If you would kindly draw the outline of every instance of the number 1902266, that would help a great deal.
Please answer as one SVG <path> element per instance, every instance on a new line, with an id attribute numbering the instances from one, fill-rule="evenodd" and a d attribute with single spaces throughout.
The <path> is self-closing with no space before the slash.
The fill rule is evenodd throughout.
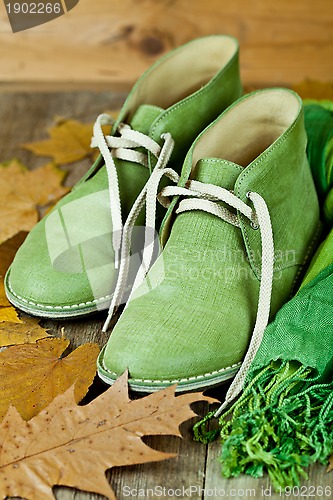
<path id="1" fill-rule="evenodd" d="M 44 3 L 40 2 L 36 3 L 31 2 L 27 3 L 28 2 L 21 3 L 15 2 L 14 4 L 10 3 L 6 4 L 8 14 L 50 14 L 55 13 L 53 14 L 58 14 L 62 13 L 62 7 L 60 3 Z"/>

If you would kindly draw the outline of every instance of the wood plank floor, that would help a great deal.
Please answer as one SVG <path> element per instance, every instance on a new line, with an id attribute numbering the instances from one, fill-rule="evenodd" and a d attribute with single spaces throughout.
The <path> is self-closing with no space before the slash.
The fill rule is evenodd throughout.
<path id="1" fill-rule="evenodd" d="M 279 0 L 260 0 L 223 2 L 219 0 L 121 0 L 80 0 L 77 6 L 65 15 L 37 27 L 12 34 L 4 4 L 0 1 L 0 85 L 30 84 L 32 88 L 37 84 L 46 89 L 50 86 L 68 84 L 83 85 L 104 85 L 104 89 L 121 85 L 131 85 L 142 72 L 164 53 L 194 38 L 208 34 L 223 33 L 232 35 L 239 39 L 242 77 L 246 84 L 256 86 L 299 83 L 310 78 L 324 82 L 331 82 L 333 66 L 333 4 L 331 0 Z"/>
<path id="2" fill-rule="evenodd" d="M 194 419 L 182 425 L 181 429 L 183 438 L 169 437 L 155 437 L 145 439 L 151 446 L 164 451 L 177 453 L 179 457 L 162 462 L 128 467 L 115 468 L 108 472 L 108 477 L 118 499 L 151 498 L 181 498 L 206 499 L 227 497 L 240 498 L 268 498 L 277 499 L 294 497 L 272 492 L 267 476 L 259 480 L 243 476 L 237 479 L 228 480 L 221 477 L 218 457 L 220 448 L 218 441 L 207 446 L 193 442 L 191 432 Z M 33 168 L 44 163 L 45 159 L 39 159 L 19 147 L 22 143 L 46 138 L 46 128 L 52 124 L 54 116 L 70 117 L 90 122 L 100 113 L 107 110 L 118 109 L 125 98 L 124 94 L 84 92 L 64 93 L 30 94 L 0 94 L 0 162 L 9 160 L 14 157 L 19 158 L 28 166 Z M 108 340 L 101 332 L 101 326 L 106 315 L 102 313 L 88 319 L 62 322 L 48 321 L 42 323 L 55 335 L 60 335 L 60 330 L 64 326 L 66 336 L 71 340 L 73 348 L 86 342 L 95 341 L 101 346 Z M 303 483 L 305 486 L 316 485 L 333 487 L 333 474 L 326 474 L 324 466 L 315 466 L 309 472 L 309 480 Z M 55 488 L 56 500 L 99 500 L 100 496 L 76 491 L 68 488 Z M 67 181 L 71 186 L 88 167 L 88 160 L 72 166 Z M 106 389 L 97 378 L 89 394 L 90 398 Z M 195 411 L 202 415 L 207 408 L 206 404 L 196 404 Z M 223 389 L 211 391 L 209 394 L 218 397 L 223 395 Z M 179 496 L 179 488 L 189 489 Z"/>

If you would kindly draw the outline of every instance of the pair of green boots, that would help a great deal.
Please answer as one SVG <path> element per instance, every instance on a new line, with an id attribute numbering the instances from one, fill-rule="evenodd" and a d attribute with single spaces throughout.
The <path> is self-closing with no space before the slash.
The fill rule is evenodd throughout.
<path id="1" fill-rule="evenodd" d="M 150 68 L 134 86 L 108 136 L 103 135 L 101 124 L 112 123 L 108 116 L 102 114 L 95 123 L 92 146 L 99 147 L 101 155 L 86 175 L 29 234 L 7 274 L 5 284 L 8 298 L 15 306 L 33 315 L 50 318 L 73 318 L 110 308 L 105 331 L 115 306 L 127 303 L 98 361 L 98 375 L 110 385 L 128 367 L 130 388 L 147 393 L 175 383 L 179 392 L 216 385 L 236 375 L 228 399 L 235 397 L 241 388 L 248 367 L 259 346 L 266 325 L 291 295 L 317 241 L 319 225 L 318 201 L 306 154 L 306 137 L 301 99 L 292 91 L 281 88 L 263 90 L 241 97 L 237 41 L 229 36 L 217 35 L 195 40 L 169 53 Z M 160 253 L 156 260 L 155 226 L 159 229 Z M 156 197 L 163 204 L 156 208 Z"/>

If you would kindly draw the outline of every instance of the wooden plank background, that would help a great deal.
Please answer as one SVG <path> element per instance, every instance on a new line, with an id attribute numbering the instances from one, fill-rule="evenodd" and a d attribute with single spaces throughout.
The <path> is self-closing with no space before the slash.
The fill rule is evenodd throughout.
<path id="1" fill-rule="evenodd" d="M 333 81 L 333 0 L 122 0 L 80 0 L 77 6 L 66 14 L 44 25 L 13 34 L 10 27 L 4 5 L 0 2 L 0 83 L 3 89 L 16 89 L 21 86 L 25 89 L 83 88 L 98 89 L 129 88 L 140 73 L 157 58 L 170 49 L 198 36 L 211 33 L 226 33 L 236 36 L 240 41 L 242 75 L 245 85 L 258 87 L 296 84 L 308 79 L 324 82 Z"/>

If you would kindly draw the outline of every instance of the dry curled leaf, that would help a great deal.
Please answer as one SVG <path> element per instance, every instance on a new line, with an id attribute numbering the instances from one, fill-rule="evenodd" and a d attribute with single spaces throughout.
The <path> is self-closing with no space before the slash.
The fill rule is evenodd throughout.
<path id="1" fill-rule="evenodd" d="M 328 466 L 326 471 L 329 472 L 331 472 L 333 469 L 333 455 L 331 455 L 329 459 L 329 461 Z"/>
<path id="2" fill-rule="evenodd" d="M 29 343 L 34 343 L 38 340 L 45 338 L 50 337 L 46 330 L 39 325 L 37 318 L 27 318 L 24 322 L 18 323 L 10 323 L 0 324 L 0 347 L 24 344 Z M 1 314 L 1 308 L 0 310 L 0 316 Z"/>
<path id="3" fill-rule="evenodd" d="M 26 344 L 9 347 L 0 353 L 0 420 L 5 415 L 10 405 L 14 405 L 23 418 L 27 420 L 38 414 L 43 409 L 59 394 L 64 392 L 75 383 L 75 398 L 78 403 L 85 395 L 94 378 L 96 371 L 96 360 L 99 350 L 97 344 L 83 344 L 67 356 L 61 357 L 69 345 L 68 339 L 50 338 L 39 340 L 33 344 Z"/>
<path id="4" fill-rule="evenodd" d="M 132 401 L 128 398 L 126 373 L 113 386 L 86 406 L 76 406 L 72 388 L 57 398 L 35 418 L 25 423 L 15 409 L 11 407 L 0 427 L 0 446 L 2 450 L 0 458 L 0 498 L 10 496 L 23 497 L 29 500 L 47 500 L 54 499 L 52 487 L 56 485 L 68 486 L 103 495 L 114 500 L 115 496 L 105 476 L 105 471 L 112 467 L 164 460 L 175 455 L 153 450 L 142 441 L 141 437 L 147 435 L 173 435 L 180 436 L 179 425 L 194 415 L 189 405 L 200 400 L 213 401 L 199 393 L 186 394 L 175 397 L 174 386 L 142 398 Z"/>
<path id="5" fill-rule="evenodd" d="M 13 259 L 16 252 L 19 247 L 23 242 L 26 236 L 26 233 L 20 232 L 10 239 L 6 241 L 0 245 L 0 324 L 3 322 L 10 322 L 21 323 L 17 315 L 16 311 L 10 304 L 7 298 L 5 293 L 4 282 L 4 278 L 7 271 Z"/>
<path id="6" fill-rule="evenodd" d="M 44 207 L 52 203 L 62 197 L 69 189 L 61 185 L 66 174 L 60 170 L 53 164 L 49 164 L 31 171 L 15 160 L 10 161 L 12 162 L 0 164 L 0 211 L 1 215 L 0 224 L 0 243 L 10 238 L 20 231 L 30 231 L 33 226 L 38 222 L 39 216 L 38 207 Z"/>
<path id="7" fill-rule="evenodd" d="M 97 152 L 90 147 L 93 130 L 93 123 L 81 123 L 75 120 L 61 120 L 54 126 L 48 129 L 50 139 L 38 142 L 23 144 L 24 148 L 28 149 L 38 156 L 51 157 L 58 165 L 62 165 L 78 161 L 86 157 L 91 156 Z"/>

